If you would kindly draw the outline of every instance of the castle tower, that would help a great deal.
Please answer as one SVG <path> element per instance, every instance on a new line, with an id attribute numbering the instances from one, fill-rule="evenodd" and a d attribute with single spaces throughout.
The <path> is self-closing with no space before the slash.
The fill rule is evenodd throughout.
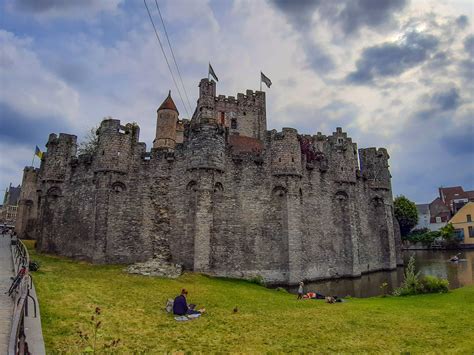
<path id="1" fill-rule="evenodd" d="M 214 119 L 213 110 L 203 105 L 203 110 L 200 112 L 199 119 L 194 122 L 192 126 L 189 144 L 189 152 L 192 154 L 189 156 L 188 171 L 192 172 L 196 180 L 196 208 L 194 212 L 195 216 L 194 253 L 194 270 L 200 272 L 205 272 L 209 271 L 211 256 L 211 236 L 213 232 L 213 221 L 214 215 L 212 202 L 216 184 L 223 171 L 225 170 L 225 136 L 223 127 Z"/>
<path id="2" fill-rule="evenodd" d="M 37 181 L 39 169 L 35 169 L 34 167 L 25 167 L 23 175 L 22 186 L 18 206 L 18 210 L 15 229 L 20 238 L 32 239 L 36 239 L 35 230 L 35 226 L 37 215 L 37 203 L 38 199 L 37 188 Z"/>
<path id="3" fill-rule="evenodd" d="M 303 193 L 301 188 L 302 168 L 302 161 L 300 145 L 298 138 L 298 133 L 296 129 L 288 128 L 283 128 L 282 132 L 272 135 L 271 158 L 272 173 L 276 184 L 285 188 L 286 210 L 282 211 L 282 215 L 284 219 L 283 224 L 287 226 L 288 254 L 288 268 L 289 272 L 288 281 L 291 284 L 296 284 L 303 279 L 303 268 L 302 257 L 303 253 L 302 240 L 302 227 Z"/>
<path id="4" fill-rule="evenodd" d="M 168 149 L 174 150 L 176 143 L 176 133 L 178 118 L 179 113 L 173 100 L 171 96 L 171 92 L 170 90 L 167 97 L 158 109 L 157 112 L 157 117 L 156 134 L 155 139 L 153 142 L 153 148 Z"/>

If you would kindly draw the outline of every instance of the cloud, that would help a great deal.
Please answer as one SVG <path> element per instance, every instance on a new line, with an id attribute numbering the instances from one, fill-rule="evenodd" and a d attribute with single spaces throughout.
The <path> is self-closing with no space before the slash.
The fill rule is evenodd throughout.
<path id="1" fill-rule="evenodd" d="M 410 32 L 405 34 L 403 38 L 396 42 L 388 42 L 378 45 L 370 47 L 364 49 L 361 56 L 356 63 L 356 70 L 348 75 L 346 79 L 349 83 L 358 84 L 367 84 L 378 78 L 383 77 L 397 76 L 410 69 L 426 61 L 435 51 L 438 47 L 439 39 L 433 35 L 419 32 Z"/>
<path id="2" fill-rule="evenodd" d="M 474 35 L 470 35 L 466 37 L 463 43 L 465 49 L 468 54 L 472 57 L 474 57 Z"/>
<path id="3" fill-rule="evenodd" d="M 315 11 L 320 4 L 320 0 L 301 0 L 297 1 L 289 0 L 270 0 L 270 3 L 276 7 L 276 8 L 284 13 L 288 20 L 296 29 L 301 30 L 307 30 L 308 26 L 312 26 L 312 18 Z"/>
<path id="4" fill-rule="evenodd" d="M 404 0 L 387 0 L 383 1 L 377 0 L 348 0 L 340 9 L 335 2 L 326 2 L 327 4 L 331 4 L 330 10 L 323 12 L 326 14 L 332 14 L 343 30 L 347 34 L 355 34 L 361 27 L 377 28 L 391 24 L 394 19 L 394 15 L 405 7 L 408 1 Z M 332 17 L 326 17 L 327 20 Z"/>
<path id="5" fill-rule="evenodd" d="M 440 141 L 445 150 L 453 156 L 463 156 L 472 161 L 473 156 L 474 157 L 474 124 L 467 124 L 461 127 L 456 127 L 456 129 L 446 134 L 441 137 Z M 470 114 L 474 115 L 474 111 Z"/>
<path id="6" fill-rule="evenodd" d="M 0 139 L 4 142 L 12 144 L 21 144 L 27 142 L 33 147 L 36 145 L 40 146 L 46 143 L 49 134 L 53 132 L 69 132 L 72 128 L 60 117 L 29 117 L 17 111 L 5 103 L 0 103 Z"/>
<path id="7" fill-rule="evenodd" d="M 74 0 L 16 0 L 14 10 L 18 12 L 30 14 L 42 18 L 57 18 L 62 17 L 78 19 L 78 18 L 87 19 L 105 11 L 115 11 L 122 0 L 109 0 L 105 1 L 99 0 L 82 0 L 78 1 Z"/>
<path id="8" fill-rule="evenodd" d="M 458 28 L 465 29 L 469 24 L 469 19 L 466 15 L 462 15 L 456 18 L 456 24 L 460 27 Z"/>
<path id="9" fill-rule="evenodd" d="M 32 43 L 31 39 L 20 38 L 9 32 L 0 29 L 0 48 L 2 48 L 2 56 L 0 62 L 0 74 L 3 88 L 0 103 L 6 104 L 17 112 L 30 117 L 45 117 L 49 116 L 60 117 L 73 122 L 77 116 L 77 111 L 79 107 L 79 94 L 53 73 L 45 68 L 32 48 Z"/>
<path id="10" fill-rule="evenodd" d="M 297 29 L 305 31 L 312 23 L 313 17 L 316 12 L 320 20 L 324 21 L 332 25 L 335 24 L 339 26 L 346 35 L 351 34 L 356 34 L 360 28 L 364 27 L 375 28 L 385 26 L 392 23 L 395 14 L 403 9 L 407 5 L 407 0 L 387 0 L 383 1 L 375 0 L 353 0 L 337 1 L 302 0 L 298 1 L 292 0 L 272 0 L 269 2 L 286 15 L 289 22 Z"/>
<path id="11" fill-rule="evenodd" d="M 446 111 L 453 110 L 457 109 L 460 105 L 460 100 L 459 89 L 455 87 L 442 91 L 437 92 L 433 94 L 430 100 L 430 103 L 437 108 L 442 111 Z"/>

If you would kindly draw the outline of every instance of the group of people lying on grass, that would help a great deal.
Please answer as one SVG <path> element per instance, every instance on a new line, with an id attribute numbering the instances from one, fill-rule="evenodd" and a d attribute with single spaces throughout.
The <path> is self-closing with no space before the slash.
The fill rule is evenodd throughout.
<path id="1" fill-rule="evenodd" d="M 327 303 L 332 303 L 341 302 L 345 301 L 343 299 L 337 296 L 325 296 L 319 293 L 315 292 L 310 292 L 304 293 L 304 283 L 300 281 L 298 289 L 298 295 L 297 299 L 322 299 L 326 300 Z"/>

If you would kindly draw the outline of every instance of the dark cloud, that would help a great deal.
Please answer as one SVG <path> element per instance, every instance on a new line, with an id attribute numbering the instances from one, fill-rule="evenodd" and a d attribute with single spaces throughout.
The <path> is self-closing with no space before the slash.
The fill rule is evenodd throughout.
<path id="1" fill-rule="evenodd" d="M 457 24 L 459 28 L 463 29 L 467 27 L 469 24 L 469 19 L 466 15 L 462 15 L 457 18 L 456 19 L 456 24 Z"/>
<path id="2" fill-rule="evenodd" d="M 456 156 L 463 155 L 467 155 L 471 156 L 471 159 L 474 159 L 474 125 L 468 124 L 463 127 L 456 127 L 456 129 L 449 133 L 444 135 L 440 140 L 440 142 L 451 155 Z"/>
<path id="3" fill-rule="evenodd" d="M 20 113 L 5 103 L 0 103 L 0 141 L 12 144 L 19 144 L 30 143 L 32 146 L 37 145 L 42 145 L 46 143 L 50 133 L 57 132 L 69 132 L 72 130 L 63 122 L 65 121 L 55 117 L 37 117 L 33 119 L 25 115 Z"/>
<path id="4" fill-rule="evenodd" d="M 437 108 L 442 111 L 446 111 L 453 110 L 457 109 L 461 104 L 460 99 L 459 90 L 454 87 L 447 90 L 443 91 L 436 92 L 431 96 L 430 103 Z"/>
<path id="5" fill-rule="evenodd" d="M 305 45 L 305 51 L 307 59 L 308 66 L 312 68 L 316 72 L 323 73 L 331 71 L 335 68 L 334 60 L 322 47 L 315 43 L 310 42 Z"/>
<path id="6" fill-rule="evenodd" d="M 82 8 L 94 5 L 94 3 L 99 3 L 101 0 L 83 0 L 79 1 L 69 0 L 17 0 L 16 3 L 17 8 L 24 11 L 35 13 L 39 13 L 48 11 L 53 10 L 63 10 L 75 8 Z"/>
<path id="7" fill-rule="evenodd" d="M 439 41 L 435 36 L 428 34 L 416 32 L 409 32 L 401 42 L 385 43 L 364 49 L 361 58 L 357 60 L 356 65 L 357 70 L 349 74 L 346 78 L 348 82 L 356 84 L 366 84 L 371 82 L 374 78 L 381 77 L 398 76 L 405 71 L 426 61 L 433 52 L 437 49 Z"/>
<path id="8" fill-rule="evenodd" d="M 335 14 L 335 18 L 346 34 L 357 32 L 358 29 L 365 26 L 370 27 L 378 27 L 392 21 L 393 15 L 404 8 L 407 3 L 407 0 L 387 0 L 383 1 L 377 0 L 348 0 L 343 8 Z"/>
<path id="9" fill-rule="evenodd" d="M 312 17 L 316 11 L 320 19 L 332 25 L 337 24 L 346 35 L 356 33 L 361 27 L 380 27 L 392 22 L 394 14 L 403 9 L 407 5 L 407 0 L 347 0 L 341 1 L 299 0 L 269 0 L 274 6 L 285 14 L 289 22 L 297 29 L 303 30 L 307 31 L 312 22 Z"/>
<path id="10" fill-rule="evenodd" d="M 466 37 L 463 43 L 466 51 L 472 57 L 474 57 L 474 35 L 470 35 Z"/>
<path id="11" fill-rule="evenodd" d="M 278 9 L 284 13 L 290 23 L 297 29 L 306 31 L 312 22 L 312 17 L 315 11 L 318 7 L 321 1 L 315 0 L 270 0 L 270 3 L 274 5 Z"/>
<path id="12" fill-rule="evenodd" d="M 451 114 L 459 108 L 462 103 L 458 87 L 450 87 L 452 88 L 441 89 L 429 95 L 424 95 L 418 100 L 420 106 L 424 106 L 426 108 L 418 110 L 414 114 L 415 121 L 423 121 L 432 120 L 441 121 L 452 120 Z"/>

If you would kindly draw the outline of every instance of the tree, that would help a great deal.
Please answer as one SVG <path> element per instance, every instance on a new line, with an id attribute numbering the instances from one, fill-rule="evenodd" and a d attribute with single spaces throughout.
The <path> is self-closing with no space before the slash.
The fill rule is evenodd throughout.
<path id="1" fill-rule="evenodd" d="M 96 127 L 92 127 L 87 134 L 84 139 L 79 145 L 78 150 L 79 155 L 85 154 L 94 155 L 96 152 L 98 148 L 98 138 L 97 131 L 99 127 L 97 125 Z"/>
<path id="2" fill-rule="evenodd" d="M 418 222 L 418 214 L 417 209 L 415 203 L 406 198 L 406 197 L 402 195 L 396 197 L 394 201 L 394 214 L 398 221 L 400 226 L 400 230 L 402 237 L 407 236 L 410 231 L 415 227 Z"/>

